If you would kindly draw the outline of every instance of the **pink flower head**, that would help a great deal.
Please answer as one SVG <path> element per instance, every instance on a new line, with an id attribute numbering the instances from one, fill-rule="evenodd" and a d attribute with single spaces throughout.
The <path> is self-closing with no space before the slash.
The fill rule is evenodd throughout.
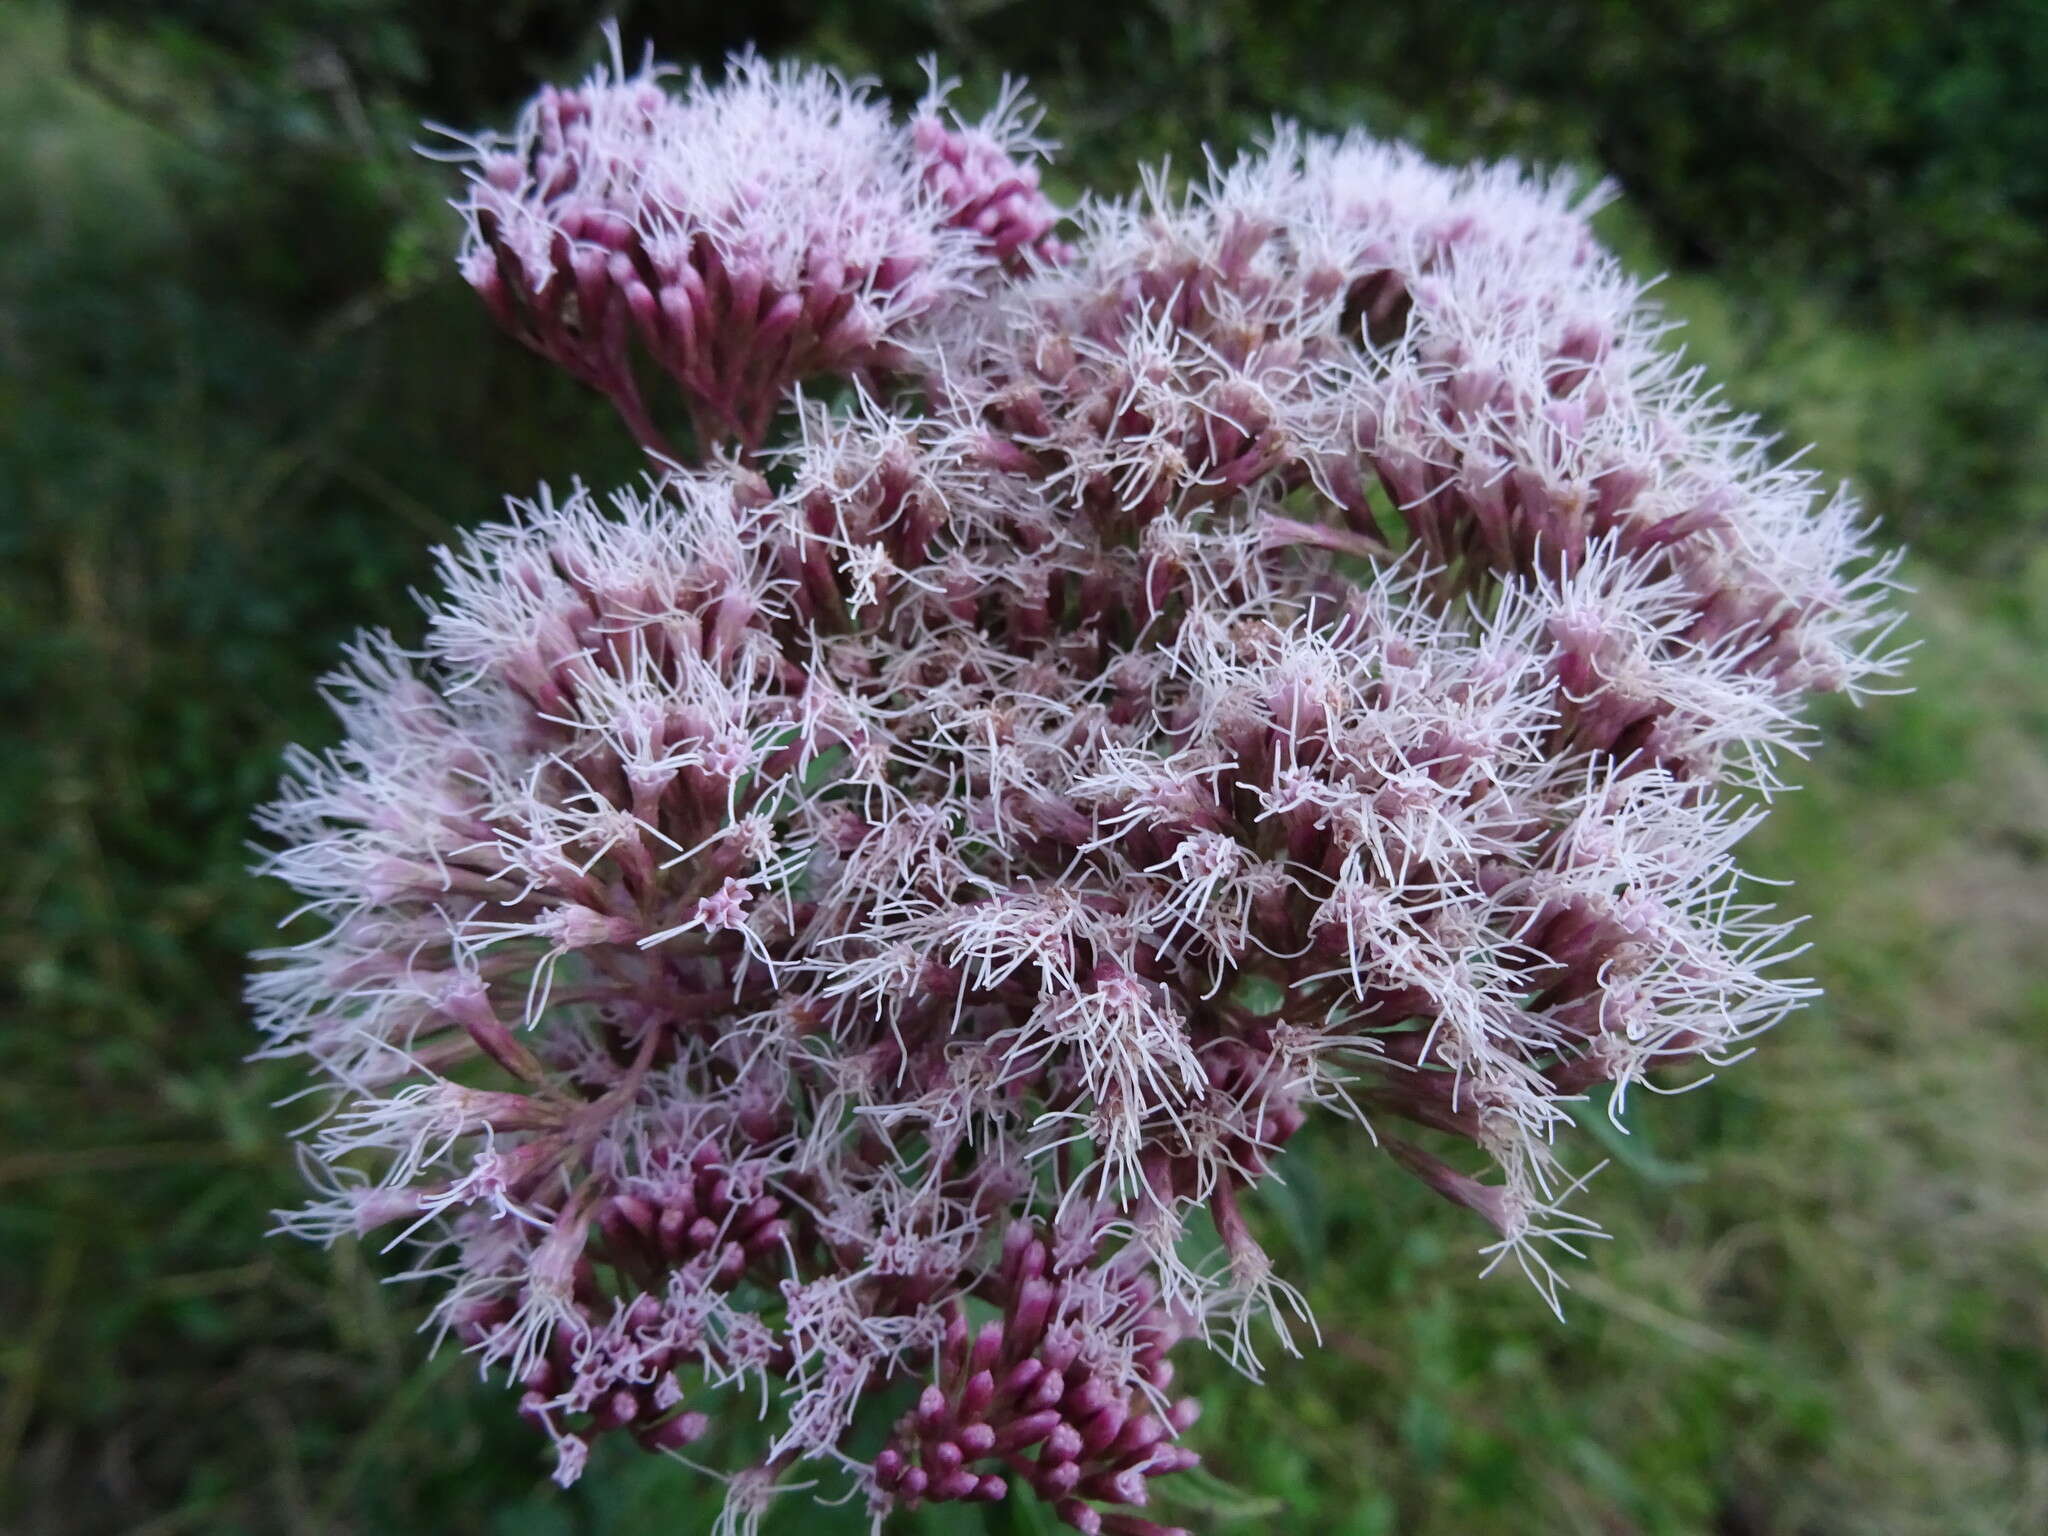
<path id="1" fill-rule="evenodd" d="M 818 69 L 768 65 L 750 53 L 735 56 L 716 82 L 694 71 L 673 90 L 674 72 L 649 63 L 628 76 L 613 33 L 614 57 L 577 88 L 542 90 L 509 134 L 474 137 L 461 269 L 500 321 L 531 346 L 609 396 L 648 448 L 669 451 L 641 378 L 647 364 L 678 386 L 703 447 L 727 438 L 757 446 L 793 385 L 810 376 L 862 374 L 895 365 L 906 325 L 972 288 L 983 268 L 1026 247 L 1050 250 L 1055 211 L 1036 193 L 1027 105 L 1012 97 L 986 127 L 906 130 L 864 84 Z"/>
<path id="2" fill-rule="evenodd" d="M 309 1136 L 323 1194 L 285 1225 L 318 1238 L 388 1226 L 445 1285 L 438 1322 L 514 1382 L 569 1482 L 607 1433 L 668 1454 L 760 1417 L 758 1459 L 731 1479 L 725 1528 L 748 1530 L 774 1497 L 836 1477 L 883 1511 L 1030 1491 L 1078 1531 L 1147 1532 L 1151 1480 L 1193 1464 L 1170 1351 L 1197 1336 L 1250 1372 L 1314 1323 L 1257 1238 L 1247 1207 L 1312 1112 L 1368 1120 L 1394 1163 L 1486 1223 L 1490 1262 L 1513 1261 L 1555 1300 L 1558 1260 L 1587 1236 L 1572 1107 L 1603 1086 L 1610 1114 L 1675 1065 L 1729 1060 L 1809 995 L 1780 972 L 1788 928 L 1752 902 L 1734 859 L 1776 752 L 1805 744 L 1804 698 L 1884 676 L 1888 559 L 1868 553 L 1851 502 L 1823 496 L 1656 345 L 1662 322 L 1587 227 L 1588 199 L 1510 166 L 1447 172 L 1400 148 L 1289 131 L 1191 189 L 1088 204 L 1074 249 L 1056 246 L 1014 97 L 976 128 L 927 113 L 906 132 L 856 87 L 740 58 L 719 85 L 610 71 L 531 106 L 514 140 L 479 145 L 468 270 L 508 324 L 635 413 L 629 340 L 679 380 L 704 435 L 739 447 L 615 497 L 539 498 L 448 552 L 422 650 L 368 636 L 329 683 L 345 737 L 327 756 L 298 752 L 263 826 L 320 934 L 269 955 L 250 992 L 273 1053 L 306 1056 L 337 1102 Z M 916 1392 L 877 1450 L 855 1453 L 863 1407 L 892 1385 Z M 835 407 L 795 392 L 817 370 L 863 378 Z"/>

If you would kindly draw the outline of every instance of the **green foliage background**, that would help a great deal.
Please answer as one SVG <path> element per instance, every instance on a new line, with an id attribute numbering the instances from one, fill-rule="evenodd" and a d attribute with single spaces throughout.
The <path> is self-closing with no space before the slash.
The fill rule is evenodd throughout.
<path id="1" fill-rule="evenodd" d="M 1337 1126 L 1311 1132 L 1263 1216 L 1324 1322 L 1323 1344 L 1255 1390 L 1207 1371 L 1212 1479 L 1170 1516 L 1219 1532 L 1975 1533 L 2048 1530 L 2048 179 L 2048 7 L 2039 0 L 1579 0 L 1485 7 L 1442 0 L 1088 0 L 769 0 L 759 5 L 628 7 L 627 34 L 706 63 L 749 37 L 916 89 L 926 51 L 985 92 L 1006 68 L 1034 78 L 1079 178 L 1126 187 L 1137 159 L 1246 143 L 1275 112 L 1414 138 L 1441 156 L 1512 153 L 1615 173 L 1628 192 L 1605 231 L 1662 290 L 1732 395 L 1849 477 L 1914 556 L 1915 695 L 1830 719 L 1830 744 L 1751 849 L 1757 871 L 1792 881 L 1829 995 L 1706 1093 L 1644 1103 L 1587 1205 L 1615 1234 L 1577 1274 L 1565 1326 L 1513 1279 L 1477 1280 L 1478 1232 Z M 312 683 L 360 623 L 413 632 L 429 546 L 544 478 L 624 476 L 633 453 L 603 410 L 496 334 L 449 269 L 448 177 L 409 152 L 421 121 L 500 122 L 536 78 L 583 67 L 597 49 L 594 16 L 560 0 L 97 0 L 0 6 L 0 883 L 0 1530 L 27 1533 L 687 1533 L 716 1506 L 682 1468 L 627 1454 L 560 1495 L 501 1391 L 412 1335 L 419 1309 L 376 1254 L 263 1241 L 268 1210 L 293 1199 L 288 1073 L 247 1067 L 238 975 L 282 905 L 244 874 L 247 818 L 287 741 L 332 737 Z M 783 1530 L 860 1530 L 793 1508 Z M 1041 1530 L 1022 1506 L 989 1528 Z"/>

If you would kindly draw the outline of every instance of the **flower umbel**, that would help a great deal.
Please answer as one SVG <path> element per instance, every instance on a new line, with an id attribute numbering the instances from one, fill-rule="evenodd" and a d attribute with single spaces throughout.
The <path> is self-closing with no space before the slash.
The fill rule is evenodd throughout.
<path id="1" fill-rule="evenodd" d="M 462 271 L 509 330 L 614 401 L 655 462 L 638 487 L 531 500 L 443 554 L 424 647 L 367 635 L 328 683 L 344 739 L 327 755 L 298 752 L 262 826 L 313 936 L 267 954 L 250 990 L 271 1053 L 306 1057 L 328 1095 L 304 1142 L 322 1195 L 284 1224 L 311 1237 L 384 1230 L 440 1288 L 435 1321 L 512 1381 L 571 1482 L 604 1434 L 695 1460 L 700 1439 L 760 1419 L 752 1462 L 726 1466 L 735 1532 L 785 1492 L 851 1486 L 875 1511 L 1029 1491 L 1082 1532 L 1147 1533 L 1151 1480 L 1194 1464 L 1169 1353 L 1199 1336 L 1251 1372 L 1314 1326 L 1248 1217 L 1287 1143 L 1319 1107 L 1360 1120 L 1400 1166 L 1489 1224 L 1491 1261 L 1514 1260 L 1549 1296 L 1582 1237 L 1569 1104 L 1735 1056 L 1808 994 L 1780 972 L 1788 927 L 1752 901 L 1732 858 L 1815 691 L 1864 692 L 1898 664 L 1884 645 L 1891 560 L 1870 553 L 1852 503 L 1791 466 L 1661 345 L 1664 323 L 1587 225 L 1600 196 L 1511 166 L 1441 170 L 1401 147 L 1287 130 L 1188 189 L 1088 201 L 1070 223 L 1038 188 L 1036 113 L 1014 90 L 979 124 L 952 116 L 941 86 L 906 124 L 862 84 L 740 55 L 715 82 L 615 60 L 577 88 L 543 91 L 510 134 L 474 137 Z M 896 1393 L 881 1449 L 854 1451 L 863 1408 Z"/>

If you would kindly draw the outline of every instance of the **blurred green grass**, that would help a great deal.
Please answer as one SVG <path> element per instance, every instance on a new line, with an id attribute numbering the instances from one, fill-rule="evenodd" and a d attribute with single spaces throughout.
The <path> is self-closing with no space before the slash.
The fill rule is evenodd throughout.
<path id="1" fill-rule="evenodd" d="M 1489 33 L 1491 55 L 1390 5 L 1383 36 L 1332 49 L 1312 7 L 1186 2 L 1083 22 L 995 6 L 763 9 L 761 36 L 915 84 L 906 39 L 941 48 L 982 87 L 1007 63 L 1035 67 L 1087 174 L 1202 137 L 1242 141 L 1271 104 L 1417 136 L 1443 154 L 1512 149 L 1600 158 L 1641 127 L 1623 174 L 1683 184 L 1677 199 L 1632 198 L 1607 229 L 1642 271 L 1684 263 L 1662 290 L 1696 356 L 1913 543 L 1914 695 L 1830 712 L 1827 746 L 1750 847 L 1751 868 L 1790 883 L 1827 996 L 1704 1093 L 1642 1101 L 1587 1204 L 1615 1235 L 1576 1272 L 1562 1325 L 1513 1277 L 1477 1278 L 1479 1233 L 1339 1126 L 1312 1127 L 1263 1217 L 1322 1320 L 1323 1341 L 1255 1389 L 1199 1362 L 1212 1481 L 1171 1517 L 1224 1532 L 2029 1532 L 2048 1528 L 2048 416 L 2048 327 L 2032 314 L 2025 207 L 1987 209 L 1965 160 L 2018 142 L 1981 126 L 1983 52 L 2039 6 L 2010 3 L 1934 85 L 1960 93 L 1952 144 L 1915 170 L 1894 141 L 1930 110 L 1880 51 L 1785 81 L 1760 9 L 1724 2 L 1689 14 L 1707 63 L 1792 113 L 1833 111 L 1837 160 L 1868 139 L 1884 186 L 1803 227 L 1756 204 L 1749 180 L 1691 176 L 1717 144 L 1698 102 L 1560 105 L 1571 68 L 1653 72 L 1675 41 L 1599 3 Z M 9 878 L 0 901 L 0 1528 L 12 1532 L 680 1532 L 707 1529 L 716 1503 L 679 1467 L 624 1454 L 564 1496 L 501 1391 L 412 1334 L 418 1310 L 375 1253 L 264 1241 L 268 1210 L 294 1198 L 287 1071 L 246 1067 L 238 976 L 281 904 L 244 875 L 246 822 L 288 740 L 329 738 L 312 682 L 359 623 L 411 630 L 428 545 L 541 479 L 624 477 L 633 457 L 600 410 L 494 334 L 447 271 L 441 178 L 405 151 L 422 113 L 496 112 L 592 39 L 555 6 L 456 7 L 437 25 L 380 0 L 308 0 L 276 8 L 11 5 L 0 21 L 0 537 L 0 830 Z M 668 48 L 716 53 L 748 19 L 646 19 Z M 1025 1506 L 911 1522 L 924 1530 L 1045 1530 Z M 1397 55 L 1424 45 L 1494 73 L 1420 78 Z M 1873 8 L 1833 5 L 1812 24 L 1831 37 Z M 777 1529 L 861 1529 L 792 1509 Z M 1746 215 L 1701 248 L 1719 200 Z M 1836 249 L 1866 212 L 1885 237 Z"/>

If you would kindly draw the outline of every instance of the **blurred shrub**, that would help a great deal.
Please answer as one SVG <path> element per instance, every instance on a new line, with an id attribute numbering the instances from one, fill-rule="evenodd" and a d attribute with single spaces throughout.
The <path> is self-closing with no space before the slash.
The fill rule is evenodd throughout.
<path id="1" fill-rule="evenodd" d="M 1082 0 L 831 0 L 815 5 L 769 0 L 746 8 L 613 5 L 631 37 L 650 36 L 668 56 L 712 60 L 742 41 L 834 59 L 908 87 L 921 54 L 976 73 L 1026 72 L 1055 105 L 1061 131 L 1115 162 L 1199 140 L 1237 143 L 1279 112 L 1331 127 L 1362 121 L 1419 136 L 1440 153 L 1536 154 L 1593 161 L 1619 179 L 1679 260 L 1823 278 L 1895 302 L 1991 306 L 2048 301 L 2048 92 L 2048 12 L 2038 0 L 1812 0 L 1563 0 L 1537 6 L 1390 0 L 1344 12 L 1314 0 L 1155 0 L 1125 7 Z M 323 110 L 344 126 L 391 98 L 454 121 L 480 120 L 596 41 L 592 8 L 559 0 L 453 0 L 427 7 L 395 0 L 79 0 L 74 16 L 151 37 L 167 55 L 214 70 L 218 89 L 272 130 L 313 137 Z"/>

